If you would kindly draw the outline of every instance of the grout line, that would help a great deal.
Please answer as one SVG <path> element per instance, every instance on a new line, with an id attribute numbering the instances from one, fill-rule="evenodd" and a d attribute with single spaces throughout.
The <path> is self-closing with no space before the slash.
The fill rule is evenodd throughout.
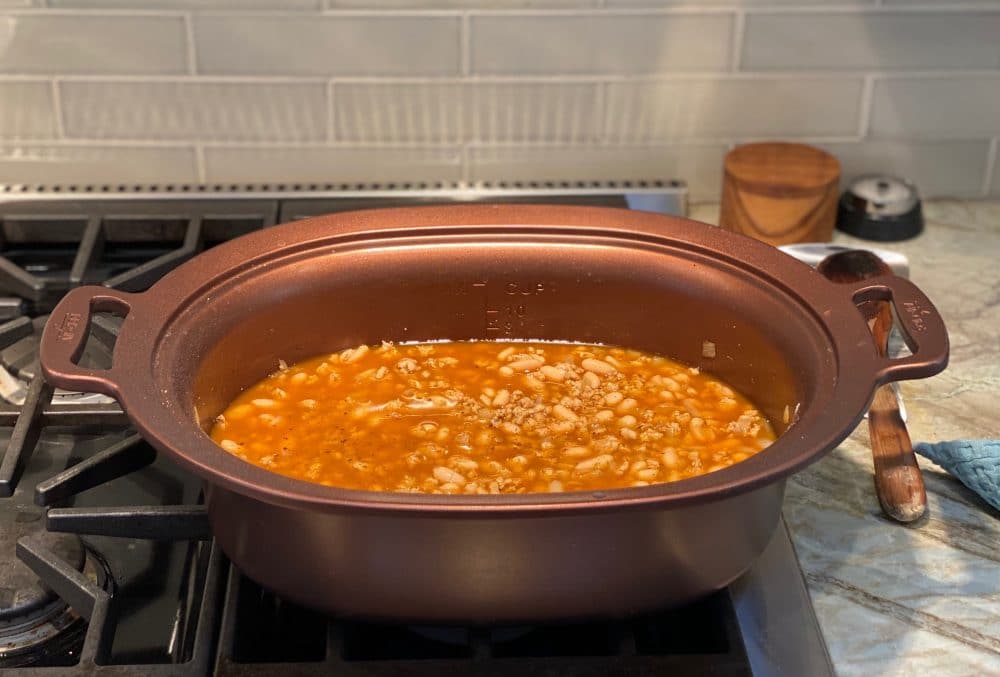
<path id="1" fill-rule="evenodd" d="M 380 148 L 417 149 L 454 148 L 464 145 L 474 148 L 547 149 L 592 148 L 596 145 L 586 141 L 568 141 L 564 140 L 546 141 L 453 139 L 441 141 L 427 140 L 404 141 L 400 140 L 382 141 L 353 139 L 333 142 L 313 141 L 223 141 L 208 139 L 188 139 L 178 142 L 174 145 L 188 145 L 197 143 L 204 148 L 214 148 L 218 147 L 254 149 L 281 148 L 376 149 Z M 666 148 L 728 145 L 733 142 L 734 136 L 721 137 L 680 137 L 672 139 L 654 139 L 630 138 L 599 145 L 608 148 Z M 788 136 L 790 140 L 811 143 L 858 143 L 857 137 L 823 137 L 804 135 Z M 746 142 L 773 139 L 773 136 L 760 137 L 747 136 L 738 138 L 739 143 Z M 133 146 L 138 144 L 118 141 L 116 145 Z M 154 145 L 165 145 L 163 141 Z M 103 141 L 93 141 L 95 145 Z"/>
<path id="2" fill-rule="evenodd" d="M 197 75 L 197 57 L 193 24 L 193 19 L 190 12 L 183 15 L 185 32 L 186 46 L 186 56 L 188 63 L 188 73 L 191 75 Z"/>
<path id="3" fill-rule="evenodd" d="M 727 70 L 714 71 L 702 71 L 672 72 L 630 75 L 613 73 L 603 74 L 563 74 L 557 73 L 512 75 L 472 74 L 468 76 L 447 76 L 443 77 L 425 76 L 408 77 L 394 76 L 333 76 L 333 80 L 341 84 L 464 84 L 475 82 L 486 84 L 594 84 L 605 82 L 633 82 L 646 83 L 706 80 L 720 81 L 735 80 L 758 80 L 762 81 L 783 80 L 849 80 L 860 81 L 866 73 L 860 71 L 848 72 L 744 72 L 734 73 Z M 997 71 L 989 71 L 995 75 L 1000 75 Z"/>
<path id="4" fill-rule="evenodd" d="M 737 11 L 734 16 L 733 29 L 733 35 L 730 44 L 732 52 L 730 56 L 730 70 L 733 72 L 740 72 L 742 57 L 742 52 L 746 27 L 746 13 L 743 11 Z"/>
<path id="5" fill-rule="evenodd" d="M 199 144 L 195 144 L 194 147 L 196 163 L 196 167 L 198 182 L 203 184 L 207 183 L 207 173 L 205 155 L 203 146 Z"/>
<path id="6" fill-rule="evenodd" d="M 97 148 L 95 147 L 134 149 L 191 149 L 195 140 L 187 139 L 173 141 L 138 139 L 102 139 L 69 137 L 64 139 L 50 138 L 22 138 L 14 139 L 0 138 L 0 146 L 16 141 L 19 146 L 38 146 L 68 148 Z"/>
<path id="7" fill-rule="evenodd" d="M 996 171 L 997 157 L 1000 152 L 1000 137 L 993 137 L 990 141 L 982 188 L 982 197 L 988 197 L 991 193 L 994 175 Z"/>
<path id="8" fill-rule="evenodd" d="M 961 0 L 955 3 L 918 5 L 863 5 L 832 2 L 828 3 L 763 5 L 745 8 L 748 12 L 764 14 L 806 13 L 811 14 L 831 13 L 836 14 L 919 14 L 940 13 L 955 14 L 970 10 L 997 10 L 996 0 Z M 470 11 L 479 16 L 516 16 L 527 17 L 552 16 L 561 17 L 584 16 L 651 16 L 674 15 L 704 15 L 728 13 L 733 10 L 732 5 L 705 5 L 693 3 L 688 5 L 632 7 L 609 7 L 602 3 L 592 7 L 558 8 L 551 7 L 517 8 L 477 8 Z M 390 12 L 409 15 L 426 14 L 432 16 L 444 15 L 455 10 L 409 10 Z M 336 14 L 369 15 L 376 14 L 387 15 L 391 13 L 384 10 L 337 10 Z"/>
<path id="9" fill-rule="evenodd" d="M 79 18 L 95 16 L 100 17 L 119 17 L 132 18 L 136 17 L 149 18 L 178 18 L 182 16 L 182 12 L 177 10 L 145 9 L 139 7 L 126 9 L 122 8 L 83 8 L 79 9 L 52 7 L 46 4 L 31 7 L 15 8 L 4 8 L 3 15 L 60 17 Z"/>
<path id="10" fill-rule="evenodd" d="M 863 138 L 868 134 L 870 123 L 871 111 L 873 104 L 874 76 L 866 75 L 864 78 L 860 99 L 860 103 L 858 133 L 859 138 Z"/>
<path id="11" fill-rule="evenodd" d="M 30 74 L 4 74 L 0 76 L 0 84 L 26 83 L 27 84 L 45 84 L 51 81 L 54 75 Z"/>
<path id="12" fill-rule="evenodd" d="M 201 148 L 303 148 L 350 148 L 357 149 L 374 148 L 425 149 L 457 146 L 464 143 L 473 147 L 496 148 L 522 148 L 555 149 L 593 147 L 624 148 L 714 146 L 733 143 L 734 135 L 718 137 L 692 137 L 658 138 L 628 137 L 615 140 L 610 137 L 603 143 L 593 144 L 590 136 L 580 141 L 557 140 L 535 141 L 519 139 L 477 140 L 396 140 L 384 141 L 355 139 L 326 141 L 322 139 L 306 140 L 223 140 L 201 137 L 167 140 L 135 138 L 97 138 L 89 137 L 18 139 L 18 143 L 26 145 L 47 145 L 90 147 L 97 146 L 127 148 L 189 148 L 195 143 Z M 811 143 L 857 143 L 862 140 L 852 136 L 819 136 L 800 134 L 786 136 L 790 140 Z M 765 136 L 742 135 L 736 140 L 740 143 L 773 139 L 773 135 Z M 0 137 L 0 145 L 13 140 Z M 917 143 L 923 139 L 908 139 Z"/>
<path id="13" fill-rule="evenodd" d="M 50 83 L 50 88 L 54 110 L 54 119 L 56 130 L 56 135 L 58 139 L 66 139 L 63 111 L 60 88 L 57 79 L 52 79 Z"/>
<path id="14" fill-rule="evenodd" d="M 460 71 L 463 76 L 468 76 L 471 71 L 471 17 L 469 11 L 462 14 L 459 36 L 460 46 Z"/>
<path id="15" fill-rule="evenodd" d="M 699 80 L 738 81 L 808 80 L 813 81 L 848 80 L 860 80 L 866 77 L 901 80 L 928 78 L 952 78 L 972 77 L 1000 79 L 1000 71 L 993 69 L 960 70 L 908 71 L 748 71 L 734 72 L 726 70 L 708 71 L 685 71 L 637 74 L 562 74 L 558 73 L 495 75 L 402 76 L 398 75 L 372 76 L 270 75 L 178 74 L 149 75 L 131 74 L 107 75 L 79 74 L 58 74 L 61 81 L 71 83 L 138 83 L 147 84 L 170 83 L 243 84 L 321 84 L 332 81 L 342 84 L 460 84 L 471 82 L 506 84 L 628 82 L 674 82 Z M 48 82 L 52 76 L 40 74 L 1 74 L 0 84 L 7 82 Z"/>
<path id="16" fill-rule="evenodd" d="M 877 4 L 860 6 L 855 4 L 792 4 L 748 8 L 744 11 L 761 14 L 807 13 L 862 14 L 872 13 L 889 14 L 957 14 L 972 10 L 997 10 L 997 3 L 991 0 L 973 1 L 966 0 L 947 4 L 914 5 L 908 4 L 893 5 Z M 698 4 L 662 7 L 610 7 L 600 4 L 593 7 L 561 8 L 524 8 L 474 9 L 473 14 L 484 16 L 520 16 L 529 17 L 552 16 L 562 17 L 583 16 L 703 15 L 730 13 L 733 9 L 724 5 L 702 6 Z M 452 17 L 461 16 L 461 10 L 449 9 L 416 9 L 394 8 L 390 10 L 346 8 L 333 9 L 324 7 L 317 10 L 260 9 L 240 11 L 228 9 L 198 9 L 198 15 L 216 17 L 264 18 L 295 18 L 314 19 L 322 17 L 373 18 Z M 127 17 L 180 17 L 185 13 L 180 10 L 129 8 L 95 8 L 79 9 L 35 7 L 5 9 L 4 14 L 80 17 L 86 16 Z"/>
<path id="17" fill-rule="evenodd" d="M 791 4 L 763 6 L 748 8 L 749 12 L 761 14 L 782 14 L 786 13 L 801 14 L 891 14 L 895 15 L 918 14 L 958 14 L 972 10 L 997 10 L 996 0 L 968 1 L 920 5 L 916 4 L 898 4 L 888 5 L 879 2 L 871 5 L 826 4 L 800 5 Z"/>
<path id="18" fill-rule="evenodd" d="M 168 74 L 159 75 L 123 74 L 91 75 L 57 74 L 62 82 L 108 84 L 118 83 L 131 84 L 156 84 L 160 83 L 173 84 L 199 83 L 222 84 L 323 84 L 328 78 L 321 76 L 263 76 Z M 0 75 L 0 83 L 9 82 L 31 82 L 48 81 L 52 75 L 17 74 L 7 75 Z"/>

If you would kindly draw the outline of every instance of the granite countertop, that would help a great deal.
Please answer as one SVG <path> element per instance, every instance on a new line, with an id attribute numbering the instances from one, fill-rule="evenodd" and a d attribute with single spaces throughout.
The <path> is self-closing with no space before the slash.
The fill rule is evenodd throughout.
<path id="1" fill-rule="evenodd" d="M 971 676 L 1000 675 L 1000 514 L 936 465 L 920 457 L 928 495 L 928 514 L 910 527 L 893 523 L 882 515 L 874 492 L 867 424 L 863 422 L 839 448 L 790 480 L 783 509 L 838 675 L 912 675 Z M 910 259 L 911 279 L 932 299 L 944 318 L 952 341 L 950 365 L 940 376 L 901 384 L 912 441 L 1000 437 L 1000 202 L 942 201 L 925 202 L 926 231 L 913 241 L 876 245 L 902 252 Z M 694 206 L 691 218 L 717 224 L 718 206 Z M 838 233 L 834 240 L 844 244 L 873 245 Z"/>

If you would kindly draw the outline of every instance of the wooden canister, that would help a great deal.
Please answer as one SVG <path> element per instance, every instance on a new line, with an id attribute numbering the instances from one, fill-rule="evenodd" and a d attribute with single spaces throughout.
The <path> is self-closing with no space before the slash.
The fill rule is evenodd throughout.
<path id="1" fill-rule="evenodd" d="M 774 245 L 813 241 L 830 241 L 835 226 L 840 168 L 838 160 L 827 152 L 804 144 L 776 142 L 744 144 L 731 150 L 725 157 L 723 190 L 720 211 L 720 226 L 734 232 L 741 233 Z"/>

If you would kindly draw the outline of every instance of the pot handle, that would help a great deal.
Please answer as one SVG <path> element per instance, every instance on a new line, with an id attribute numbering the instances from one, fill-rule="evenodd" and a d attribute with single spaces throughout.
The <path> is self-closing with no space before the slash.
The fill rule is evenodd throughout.
<path id="1" fill-rule="evenodd" d="M 85 286 L 73 289 L 65 295 L 52 312 L 44 328 L 40 343 L 39 354 L 42 371 L 47 381 L 54 386 L 75 391 L 100 393 L 119 399 L 121 394 L 113 357 L 111 369 L 95 369 L 80 367 L 77 363 L 83 351 L 89 333 L 93 312 L 112 312 L 125 316 L 132 310 L 132 300 L 137 295 L 99 286 Z"/>
<path id="2" fill-rule="evenodd" d="M 892 274 L 864 280 L 853 289 L 853 300 L 858 307 L 867 302 L 878 301 L 890 301 L 893 305 L 906 342 L 912 354 L 901 358 L 877 357 L 881 364 L 876 373 L 876 380 L 879 385 L 894 381 L 929 377 L 942 371 L 947 366 L 949 355 L 949 338 L 942 318 L 932 303 L 919 288 L 904 278 Z"/>

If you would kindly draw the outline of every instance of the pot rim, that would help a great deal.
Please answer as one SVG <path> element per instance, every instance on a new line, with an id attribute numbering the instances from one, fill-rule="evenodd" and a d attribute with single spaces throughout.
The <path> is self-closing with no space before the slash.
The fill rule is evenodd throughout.
<path id="1" fill-rule="evenodd" d="M 916 288 L 899 278 L 871 280 L 857 286 L 835 285 L 803 263 L 764 243 L 690 220 L 622 209 L 533 205 L 462 205 L 369 210 L 312 218 L 259 231 L 222 244 L 179 266 L 142 294 L 129 294 L 99 287 L 77 288 L 61 301 L 44 331 L 40 351 L 43 372 L 51 384 L 64 388 L 102 392 L 114 396 L 148 442 L 209 482 L 269 503 L 320 511 L 359 510 L 414 514 L 459 513 L 475 516 L 510 516 L 679 505 L 735 495 L 780 480 L 818 458 L 843 440 L 861 419 L 877 385 L 894 379 L 927 376 L 942 370 L 947 362 L 947 335 L 933 306 Z M 222 450 L 202 431 L 193 412 L 180 410 L 155 363 L 179 315 L 194 302 L 204 302 L 225 283 L 291 256 L 322 247 L 399 239 L 469 234 L 494 234 L 512 225 L 521 230 L 503 233 L 507 242 L 547 233 L 628 244 L 637 242 L 683 249 L 726 262 L 762 279 L 810 316 L 831 346 L 831 359 L 817 368 L 833 385 L 816 389 L 816 400 L 768 449 L 732 466 L 692 478 L 642 487 L 585 492 L 460 496 L 380 492 L 330 487 L 273 473 Z M 917 314 L 900 313 L 914 355 L 891 362 L 877 357 L 871 335 L 857 307 L 859 300 L 889 297 L 916 299 Z M 86 370 L 74 365 L 88 333 L 77 326 L 88 322 L 91 310 L 126 311 L 110 370 Z"/>

